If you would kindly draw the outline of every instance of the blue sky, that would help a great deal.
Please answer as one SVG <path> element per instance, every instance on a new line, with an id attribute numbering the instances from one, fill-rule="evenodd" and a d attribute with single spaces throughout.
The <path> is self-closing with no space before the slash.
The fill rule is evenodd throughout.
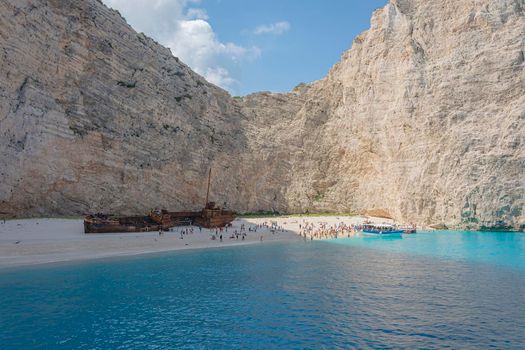
<path id="1" fill-rule="evenodd" d="M 109 6 L 119 10 L 134 28 L 145 33 L 171 49 L 174 54 L 210 81 L 228 90 L 235 95 L 242 95 L 265 90 L 280 92 L 288 91 L 301 82 L 308 82 L 322 78 L 350 46 L 354 37 L 369 27 L 372 11 L 386 4 L 386 0 L 237 0 L 102 0 Z"/>

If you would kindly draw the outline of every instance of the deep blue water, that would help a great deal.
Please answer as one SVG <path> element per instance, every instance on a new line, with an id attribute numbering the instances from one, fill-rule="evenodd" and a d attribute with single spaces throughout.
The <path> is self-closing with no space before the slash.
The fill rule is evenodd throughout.
<path id="1" fill-rule="evenodd" d="M 355 238 L 333 242 L 281 243 L 197 251 L 189 251 L 0 272 L 0 349 L 227 349 L 238 348 L 261 349 L 284 348 L 294 349 L 373 348 L 494 348 L 523 349 L 525 342 L 525 262 L 523 233 L 433 233 L 406 236 L 402 239 Z"/>

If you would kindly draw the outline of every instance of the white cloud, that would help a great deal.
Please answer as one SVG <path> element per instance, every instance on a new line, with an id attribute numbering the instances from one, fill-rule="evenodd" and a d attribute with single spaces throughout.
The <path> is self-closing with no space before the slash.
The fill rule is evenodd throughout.
<path id="1" fill-rule="evenodd" d="M 227 70 L 221 67 L 209 67 L 204 74 L 209 81 L 219 86 L 233 86 L 239 84 L 236 80 L 232 78 Z"/>
<path id="2" fill-rule="evenodd" d="M 178 56 L 198 73 L 214 84 L 230 89 L 239 83 L 230 76 L 230 71 L 225 67 L 231 64 L 235 64 L 243 60 L 252 60 L 260 57 L 260 51 L 257 47 L 247 48 L 231 43 L 223 43 L 218 40 L 216 35 L 211 26 L 207 21 L 200 19 L 193 20 L 183 20 L 178 23 L 177 30 L 172 33 L 171 37 L 164 42 Z"/>
<path id="3" fill-rule="evenodd" d="M 196 7 L 201 0 L 102 0 L 109 6 L 120 11 L 127 20 L 137 31 L 141 31 L 150 36 L 162 44 L 170 48 L 174 55 L 178 57 L 198 73 L 202 75 L 209 81 L 231 91 L 240 83 L 232 76 L 231 72 L 240 62 L 257 59 L 261 53 L 260 49 L 256 47 L 245 47 L 229 42 L 221 42 L 208 21 L 208 16 L 206 10 Z"/>
<path id="4" fill-rule="evenodd" d="M 272 34 L 279 35 L 284 33 L 290 30 L 291 26 L 289 22 L 285 21 L 280 21 L 282 22 L 278 22 L 266 25 L 262 25 L 255 28 L 254 33 L 258 35 L 265 34 Z"/>
<path id="5" fill-rule="evenodd" d="M 198 8 L 189 8 L 186 14 L 186 18 L 189 20 L 197 19 L 208 20 L 209 18 L 208 14 L 207 13 L 204 9 Z"/>

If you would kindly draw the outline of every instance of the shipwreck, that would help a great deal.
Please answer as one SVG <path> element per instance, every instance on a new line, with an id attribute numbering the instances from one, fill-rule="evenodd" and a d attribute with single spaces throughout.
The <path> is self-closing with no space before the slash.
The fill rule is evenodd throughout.
<path id="1" fill-rule="evenodd" d="M 165 210 L 152 211 L 146 215 L 142 216 L 121 216 L 102 214 L 101 213 L 88 215 L 84 218 L 84 229 L 85 233 L 101 233 L 134 232 L 167 231 L 176 226 L 185 226 L 194 225 L 206 228 L 218 228 L 228 226 L 235 220 L 236 214 L 234 211 L 224 209 L 216 205 L 215 202 L 209 201 L 210 186 L 211 180 L 211 169 L 209 170 L 208 183 L 205 207 L 200 211 L 188 211 L 172 212 Z"/>

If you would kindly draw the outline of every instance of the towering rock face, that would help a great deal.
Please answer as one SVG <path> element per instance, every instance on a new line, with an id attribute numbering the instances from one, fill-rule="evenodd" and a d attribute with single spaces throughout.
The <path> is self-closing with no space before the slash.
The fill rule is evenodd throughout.
<path id="1" fill-rule="evenodd" d="M 154 41 L 134 32 L 116 12 L 108 9 L 98 1 L 7 0 L 0 3 L 0 153 L 0 212 L 45 215 L 103 211 L 134 213 L 161 206 L 176 209 L 202 207 L 204 199 L 207 168 L 213 167 L 212 197 L 239 211 L 273 210 L 284 212 L 327 211 L 365 212 L 372 210 L 387 212 L 399 220 L 430 224 L 486 226 L 509 225 L 518 228 L 525 223 L 525 21 L 523 0 L 446 0 L 437 2 L 420 0 L 394 0 L 374 13 L 370 30 L 360 35 L 325 79 L 299 87 L 287 94 L 258 93 L 237 100 L 201 78 Z"/>
<path id="2" fill-rule="evenodd" d="M 0 2 L 0 44 L 2 48 L 0 64 L 0 212 L 44 215 L 69 214 L 97 211 L 140 213 L 151 208 L 163 206 L 196 209 L 204 205 L 208 169 L 211 165 L 220 176 L 214 177 L 214 190 L 218 198 L 232 199 L 231 205 L 239 206 L 237 185 L 243 182 L 237 158 L 247 147 L 241 124 L 242 116 L 226 92 L 208 83 L 173 56 L 170 51 L 129 27 L 117 12 L 110 10 L 98 1 L 11 0 Z"/>
<path id="3" fill-rule="evenodd" d="M 374 13 L 370 29 L 355 39 L 352 47 L 333 68 L 326 78 L 285 95 L 257 94 L 245 98 L 244 113 L 250 116 L 258 129 L 267 124 L 276 124 L 283 132 L 271 130 L 263 138 L 284 146 L 289 151 L 290 179 L 284 189 L 290 211 L 350 210 L 359 212 L 374 209 L 388 212 L 396 218 L 423 223 L 444 223 L 448 225 L 481 226 L 512 225 L 516 227 L 524 224 L 525 170 L 525 22 L 523 1 L 481 1 L 455 0 L 437 1 L 396 0 Z"/>

